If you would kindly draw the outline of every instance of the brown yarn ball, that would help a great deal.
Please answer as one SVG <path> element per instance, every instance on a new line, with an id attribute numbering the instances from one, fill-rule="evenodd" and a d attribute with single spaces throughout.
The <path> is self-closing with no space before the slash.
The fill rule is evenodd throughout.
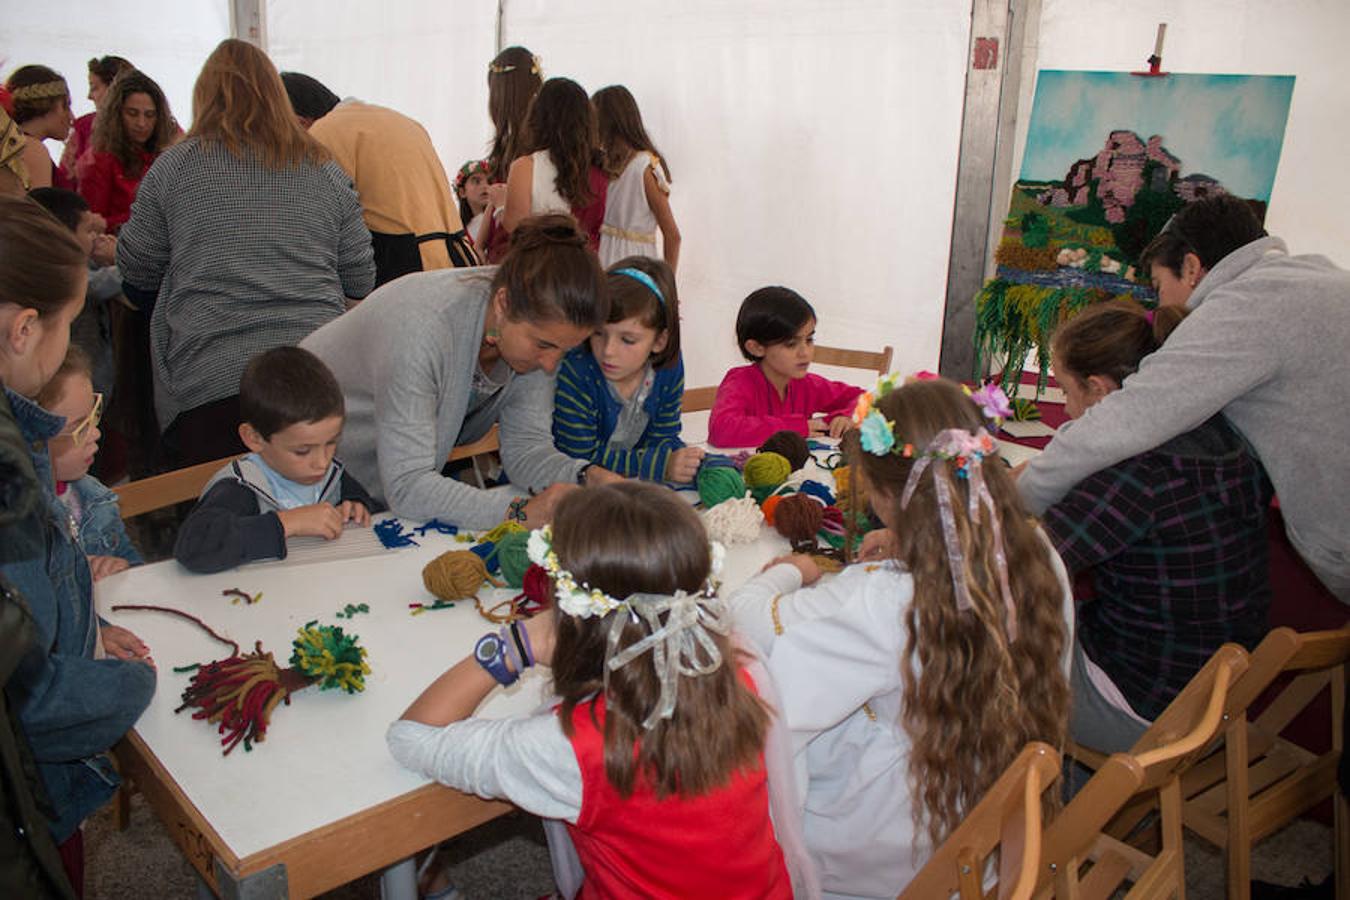
<path id="1" fill-rule="evenodd" d="M 476 554 L 466 550 L 451 550 L 440 555 L 425 566 L 422 573 L 424 585 L 430 593 L 442 600 L 451 601 L 475 596 L 488 577 L 484 560 Z"/>
<path id="2" fill-rule="evenodd" d="M 822 506 L 809 496 L 801 494 L 793 494 L 783 497 L 774 510 L 774 523 L 776 530 L 788 540 L 795 552 L 801 547 L 814 547 L 816 543 L 816 535 L 822 524 L 824 515 Z"/>
<path id="3" fill-rule="evenodd" d="M 781 430 L 771 435 L 758 449 L 758 452 L 773 452 L 781 455 L 788 460 L 793 471 L 799 470 L 806 464 L 810 457 L 809 449 L 805 438 L 797 432 L 786 430 Z"/>

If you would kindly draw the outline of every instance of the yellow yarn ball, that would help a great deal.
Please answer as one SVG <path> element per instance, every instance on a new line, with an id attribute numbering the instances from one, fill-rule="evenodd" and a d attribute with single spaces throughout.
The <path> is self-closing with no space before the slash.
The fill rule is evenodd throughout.
<path id="1" fill-rule="evenodd" d="M 775 487 L 785 482 L 792 472 L 791 464 L 787 458 L 777 452 L 763 452 L 754 454 L 746 460 L 743 470 L 743 476 L 747 487 Z"/>
<path id="2" fill-rule="evenodd" d="M 422 574 L 424 585 L 429 592 L 441 600 L 451 601 L 475 596 L 482 585 L 488 578 L 485 563 L 477 554 L 466 550 L 451 550 L 440 555 L 425 566 Z"/>

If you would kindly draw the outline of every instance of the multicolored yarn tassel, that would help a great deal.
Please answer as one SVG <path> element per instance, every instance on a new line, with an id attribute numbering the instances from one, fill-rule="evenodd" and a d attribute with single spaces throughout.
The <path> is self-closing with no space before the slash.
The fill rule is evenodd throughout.
<path id="1" fill-rule="evenodd" d="M 364 691 L 364 678 L 371 670 L 365 659 L 368 652 L 358 644 L 357 635 L 346 635 L 340 626 L 318 626 L 316 621 L 310 621 L 299 629 L 298 636 L 293 642 L 293 652 L 289 662 L 309 679 L 318 680 L 321 690 L 340 689 L 350 694 Z"/>

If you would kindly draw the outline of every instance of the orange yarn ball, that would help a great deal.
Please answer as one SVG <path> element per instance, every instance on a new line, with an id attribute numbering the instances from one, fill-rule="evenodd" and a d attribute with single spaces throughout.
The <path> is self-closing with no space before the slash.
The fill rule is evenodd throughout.
<path id="1" fill-rule="evenodd" d="M 764 500 L 761 506 L 761 511 L 767 523 L 771 526 L 775 524 L 774 513 L 777 506 L 783 498 L 783 495 L 772 495 Z"/>

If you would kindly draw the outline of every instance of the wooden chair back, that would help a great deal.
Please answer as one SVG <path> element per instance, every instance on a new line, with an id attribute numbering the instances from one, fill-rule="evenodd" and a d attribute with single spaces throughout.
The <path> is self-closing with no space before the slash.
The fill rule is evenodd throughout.
<path id="1" fill-rule="evenodd" d="M 473 480 L 483 489 L 486 485 L 484 465 L 486 456 L 500 451 L 500 428 L 495 422 L 486 434 L 474 442 L 454 447 L 447 458 L 448 463 L 463 460 L 471 460 Z"/>
<path id="2" fill-rule="evenodd" d="M 1219 733 L 1232 687 L 1249 666 L 1248 653 L 1236 644 L 1222 646 L 1138 741 L 1129 754 L 1117 754 L 1107 759 L 1046 832 L 1037 892 L 1053 890 L 1053 896 L 1078 900 L 1111 897 L 1124 882 L 1131 882 L 1130 899 L 1184 897 L 1184 868 L 1181 813 L 1181 777 Z M 1141 803 L 1159 808 L 1160 851 L 1152 856 L 1125 842 L 1114 823 Z"/>
<path id="3" fill-rule="evenodd" d="M 189 500 L 195 500 L 211 477 L 223 467 L 239 457 L 231 456 L 191 466 L 116 486 L 114 490 L 118 497 L 121 516 L 126 519 Z"/>
<path id="4" fill-rule="evenodd" d="M 869 351 L 839 348 L 817 345 L 814 350 L 813 364 L 862 369 L 876 371 L 880 377 L 890 373 L 894 350 L 892 346 L 887 345 L 880 351 Z"/>
<path id="5" fill-rule="evenodd" d="M 1226 851 L 1229 898 L 1249 899 L 1251 846 L 1319 803 L 1332 798 L 1337 897 L 1350 898 L 1350 803 L 1336 791 L 1336 766 L 1344 750 L 1343 720 L 1346 700 L 1347 666 L 1350 661 L 1350 627 L 1336 630 L 1300 634 L 1288 628 L 1275 628 L 1251 654 L 1251 666 L 1234 687 L 1227 709 L 1223 744 L 1215 748 L 1182 779 L 1183 821 L 1197 836 Z M 1331 750 L 1319 755 L 1279 736 L 1292 721 L 1328 688 L 1331 696 Z M 1250 717 L 1249 708 L 1283 675 L 1292 676 L 1258 716 Z"/>
<path id="6" fill-rule="evenodd" d="M 711 409 L 716 395 L 717 386 L 688 388 L 683 393 L 681 412 L 686 413 L 706 411 Z"/>
<path id="7" fill-rule="evenodd" d="M 1058 780 L 1061 762 L 1060 754 L 1046 743 L 1030 742 L 970 813 L 934 853 L 901 894 L 899 900 L 922 900 L 959 894 L 961 900 L 982 900 L 987 895 L 982 882 L 987 860 L 996 848 L 1000 850 L 999 881 L 995 896 L 1001 900 L 1029 900 L 1035 886 L 1042 834 L 1042 794 Z"/>

